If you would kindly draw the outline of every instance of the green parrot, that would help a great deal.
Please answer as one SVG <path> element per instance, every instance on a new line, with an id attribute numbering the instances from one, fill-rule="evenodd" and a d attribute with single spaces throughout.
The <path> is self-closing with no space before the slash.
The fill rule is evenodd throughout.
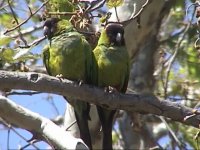
<path id="1" fill-rule="evenodd" d="M 124 29 L 122 25 L 117 23 L 108 23 L 101 33 L 98 43 L 96 47 L 93 51 L 97 68 L 96 70 L 97 74 L 97 80 L 95 84 L 100 87 L 111 87 L 119 92 L 125 93 L 127 88 L 129 77 L 130 67 L 129 56 L 127 50 L 125 46 L 124 35 Z M 103 132 L 103 149 L 112 149 L 112 131 L 113 119 L 116 112 L 116 110 L 111 110 L 104 108 L 100 106 L 97 106 L 97 109 Z"/>
<path id="2" fill-rule="evenodd" d="M 91 78 L 92 72 L 92 61 L 93 61 L 92 57 L 93 55 L 92 50 L 89 44 L 86 40 L 84 36 L 77 32 L 76 30 L 68 20 L 63 20 L 56 18 L 52 18 L 46 20 L 44 24 L 44 34 L 48 37 L 50 44 L 44 47 L 43 54 L 43 61 L 47 70 L 48 74 L 54 76 L 60 75 L 65 78 L 75 81 L 82 81 L 89 84 L 92 83 L 92 76 Z M 90 118 L 89 114 L 90 106 L 87 102 L 81 101 L 77 99 L 73 99 L 72 97 L 68 97 L 67 100 L 74 108 L 75 115 L 80 132 L 80 136 L 90 149 L 92 147 L 90 134 L 88 126 L 88 121 Z"/>

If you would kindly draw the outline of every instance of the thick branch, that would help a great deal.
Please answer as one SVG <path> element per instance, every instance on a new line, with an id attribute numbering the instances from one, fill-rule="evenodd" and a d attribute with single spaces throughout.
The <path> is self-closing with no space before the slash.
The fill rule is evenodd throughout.
<path id="1" fill-rule="evenodd" d="M 86 145 L 83 143 L 81 139 L 74 138 L 71 134 L 67 132 L 63 129 L 58 126 L 48 119 L 43 117 L 36 113 L 31 112 L 31 111 L 16 104 L 7 98 L 3 96 L 0 96 L 0 117 L 4 119 L 8 122 L 12 124 L 14 124 L 20 127 L 28 130 L 35 133 L 38 133 L 44 136 L 44 138 L 56 147 L 60 149 L 80 149 L 82 148 L 87 149 Z"/>
<path id="2" fill-rule="evenodd" d="M 0 71 L 0 90 L 7 89 L 18 89 L 39 91 L 72 97 L 77 98 L 81 100 L 100 105 L 114 109 L 121 109 L 126 110 L 132 112 L 149 113 L 166 117 L 170 118 L 173 120 L 181 122 L 185 124 L 190 125 L 195 127 L 199 127 L 200 119 L 198 115 L 196 115 L 185 120 L 184 121 L 185 117 L 194 114 L 194 110 L 190 108 L 184 106 L 178 103 L 172 102 L 165 100 L 160 100 L 153 95 L 148 94 L 144 95 L 134 94 L 107 93 L 102 89 L 90 85 L 82 84 L 80 87 L 78 83 L 67 80 L 61 80 L 55 77 L 50 76 L 43 74 L 31 72 L 27 73 L 20 72 L 16 72 Z"/>

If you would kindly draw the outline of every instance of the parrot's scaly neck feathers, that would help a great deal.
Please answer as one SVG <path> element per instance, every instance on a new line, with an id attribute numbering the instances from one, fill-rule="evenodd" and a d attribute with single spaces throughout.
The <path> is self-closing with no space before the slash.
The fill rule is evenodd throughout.
<path id="1" fill-rule="evenodd" d="M 98 41 L 98 45 L 102 45 L 109 46 L 110 45 L 110 41 L 109 38 L 106 33 L 106 30 L 103 30 L 101 33 L 101 35 Z"/>
<path id="2" fill-rule="evenodd" d="M 57 23 L 56 31 L 54 35 L 54 36 L 59 35 L 64 32 L 69 32 L 73 30 L 74 30 L 74 28 L 72 24 L 67 20 L 62 20 Z"/>

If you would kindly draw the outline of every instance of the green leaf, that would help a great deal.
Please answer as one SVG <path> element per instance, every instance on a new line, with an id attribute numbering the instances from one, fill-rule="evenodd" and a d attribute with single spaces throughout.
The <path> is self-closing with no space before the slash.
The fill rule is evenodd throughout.
<path id="1" fill-rule="evenodd" d="M 6 28 L 10 28 L 13 27 L 13 23 L 12 22 L 13 18 L 11 14 L 7 13 L 2 13 L 4 14 L 0 14 L 0 18 L 1 22 L 0 20 L 0 25 L 6 27 Z"/>
<path id="2" fill-rule="evenodd" d="M 106 4 L 108 7 L 109 8 L 117 7 L 122 5 L 124 2 L 124 0 L 107 0 Z"/>
<path id="3" fill-rule="evenodd" d="M 6 45 L 10 43 L 12 40 L 12 38 L 8 36 L 2 35 L 0 37 L 0 46 Z"/>
<path id="4" fill-rule="evenodd" d="M 13 62 L 13 56 L 15 55 L 15 51 L 13 49 L 7 48 L 4 48 L 0 49 L 0 56 L 1 60 L 2 60 L 6 62 Z"/>

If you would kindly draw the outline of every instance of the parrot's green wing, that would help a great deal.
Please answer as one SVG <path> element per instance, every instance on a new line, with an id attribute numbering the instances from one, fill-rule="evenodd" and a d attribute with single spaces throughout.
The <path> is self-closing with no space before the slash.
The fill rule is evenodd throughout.
<path id="1" fill-rule="evenodd" d="M 47 44 L 43 49 L 42 57 L 44 65 L 45 65 L 47 73 L 50 75 L 52 75 L 49 67 L 49 60 L 50 56 L 49 47 Z"/>
<path id="2" fill-rule="evenodd" d="M 97 65 L 95 65 L 95 59 L 93 53 L 90 51 L 87 50 L 92 48 L 90 46 L 87 41 L 86 43 L 85 41 L 84 45 L 85 53 L 87 59 L 86 60 L 86 67 L 87 65 L 86 70 L 87 68 L 86 73 L 86 78 L 87 76 L 86 80 L 88 84 L 95 84 L 97 81 Z"/>

